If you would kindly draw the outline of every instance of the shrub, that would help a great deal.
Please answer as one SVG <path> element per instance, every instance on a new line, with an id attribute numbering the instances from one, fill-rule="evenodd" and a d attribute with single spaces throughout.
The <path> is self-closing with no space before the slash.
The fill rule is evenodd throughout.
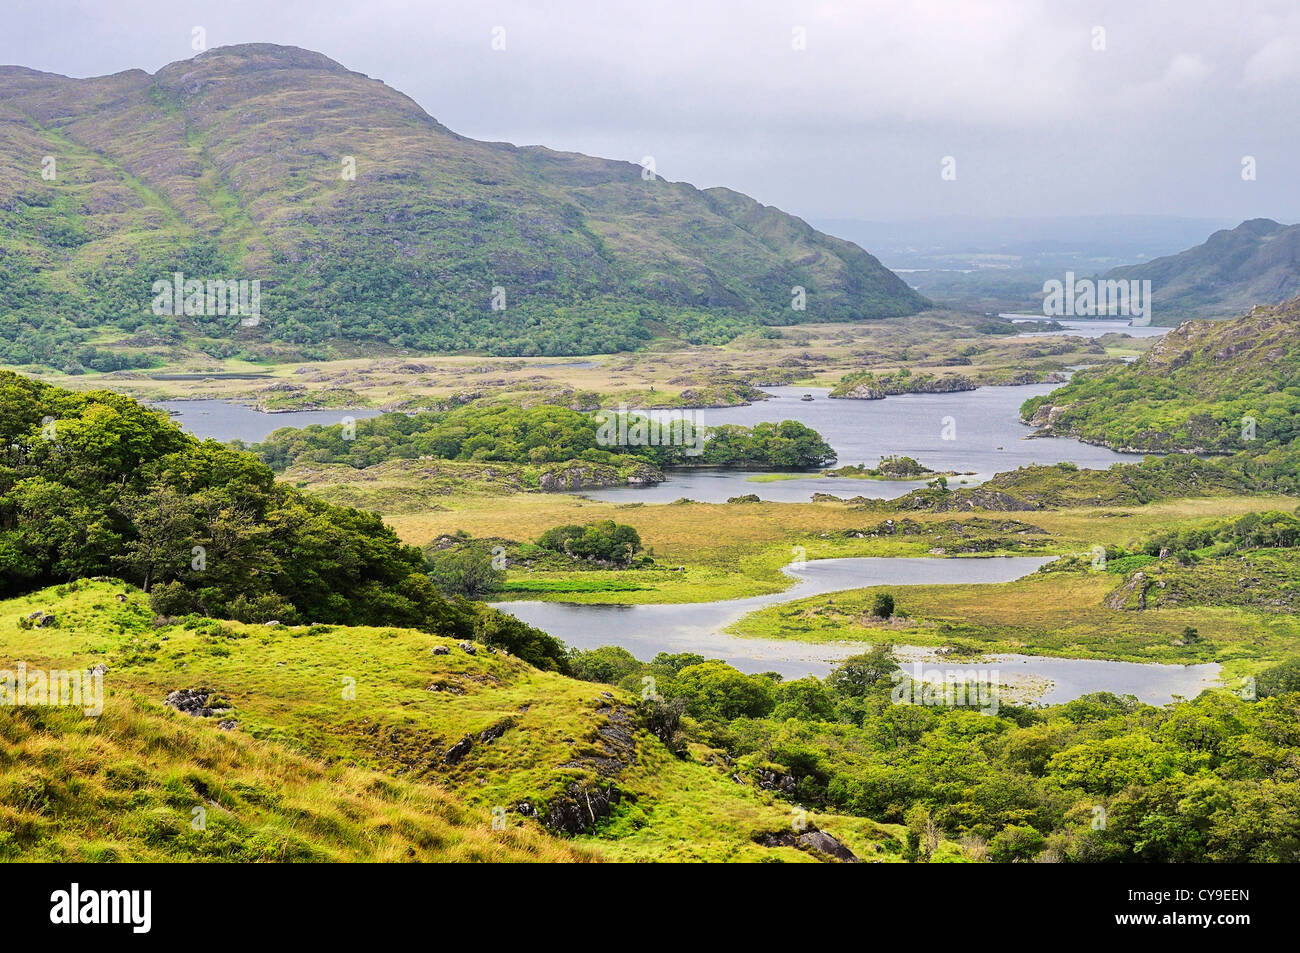
<path id="1" fill-rule="evenodd" d="M 625 565 L 641 550 L 642 544 L 636 529 L 628 525 L 616 523 L 612 520 L 603 520 L 586 526 L 564 525 L 547 530 L 537 539 L 537 545 L 541 548 L 575 557 Z"/>
<path id="2" fill-rule="evenodd" d="M 1035 828 L 1025 825 L 1017 825 L 1007 824 L 992 840 L 988 846 L 989 857 L 993 862 L 1002 863 L 1033 860 L 1044 848 L 1045 839 Z"/>
<path id="3" fill-rule="evenodd" d="M 605 646 L 590 650 L 570 650 L 569 657 L 570 670 L 573 677 L 587 681 L 617 684 L 624 678 L 640 671 L 644 665 L 625 649 L 617 646 Z"/>
<path id="4" fill-rule="evenodd" d="M 155 615 L 168 617 L 186 615 L 195 611 L 195 601 L 191 592 L 179 580 L 155 585 L 149 594 L 149 605 Z"/>
<path id="5" fill-rule="evenodd" d="M 569 661 L 565 645 L 558 639 L 521 621 L 513 616 L 483 605 L 476 621 L 474 635 L 477 640 L 490 647 L 500 648 L 540 669 L 569 674 Z"/>
<path id="6" fill-rule="evenodd" d="M 882 619 L 890 619 L 894 613 L 895 603 L 892 594 L 885 592 L 876 594 L 873 606 L 873 615 Z"/>
<path id="7" fill-rule="evenodd" d="M 481 549 L 467 546 L 426 553 L 426 564 L 431 580 L 439 591 L 446 595 L 480 598 L 489 593 L 499 590 L 505 578 L 505 570 L 496 568 L 491 555 Z"/>

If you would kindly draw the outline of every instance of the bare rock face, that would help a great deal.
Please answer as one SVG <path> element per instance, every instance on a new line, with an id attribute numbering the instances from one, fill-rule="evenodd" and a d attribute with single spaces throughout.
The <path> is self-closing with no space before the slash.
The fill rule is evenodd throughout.
<path id="1" fill-rule="evenodd" d="M 445 764 L 453 765 L 458 763 L 473 749 L 473 739 L 472 735 L 467 735 L 446 751 L 443 760 Z"/>
<path id="2" fill-rule="evenodd" d="M 224 714 L 232 710 L 214 691 L 208 688 L 201 687 L 171 691 L 166 697 L 163 704 L 191 716 L 206 718 Z"/>
<path id="3" fill-rule="evenodd" d="M 629 485 L 653 485 L 663 482 L 663 474 L 654 467 L 647 465 L 639 465 L 629 474 L 624 476 L 612 465 L 585 464 L 575 464 L 541 474 L 539 478 L 539 488 L 544 491 L 551 492 L 601 488 Z"/>
<path id="4" fill-rule="evenodd" d="M 761 835 L 757 840 L 760 845 L 768 847 L 788 846 L 807 851 L 822 859 L 832 860 L 847 863 L 861 863 L 860 859 L 829 833 L 815 828 L 811 828 L 801 833 L 793 830 Z"/>
<path id="5" fill-rule="evenodd" d="M 847 399 L 876 400 L 884 399 L 887 395 L 883 389 L 869 384 L 864 383 L 856 386 L 842 396 Z"/>
<path id="6" fill-rule="evenodd" d="M 1061 415 L 1068 407 L 1044 404 L 1038 407 L 1028 421 L 1028 425 L 1042 429 L 1052 429 Z"/>
<path id="7" fill-rule="evenodd" d="M 1146 609 L 1146 591 L 1151 582 L 1146 573 L 1137 570 L 1123 584 L 1108 595 L 1105 600 L 1105 604 L 1108 608 L 1116 610 L 1141 611 Z"/>
<path id="8" fill-rule="evenodd" d="M 575 782 L 568 786 L 564 795 L 551 801 L 543 818 L 543 824 L 554 832 L 575 835 L 592 831 L 608 818 L 622 797 L 622 792 L 612 783 L 603 787 L 586 785 Z"/>

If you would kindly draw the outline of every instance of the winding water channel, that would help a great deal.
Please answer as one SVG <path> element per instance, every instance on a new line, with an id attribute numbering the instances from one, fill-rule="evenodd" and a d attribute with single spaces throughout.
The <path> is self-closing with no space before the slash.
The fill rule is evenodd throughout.
<path id="1" fill-rule="evenodd" d="M 498 607 L 580 649 L 618 644 L 645 661 L 660 652 L 693 652 L 722 660 L 745 672 L 775 671 L 788 678 L 827 674 L 837 661 L 868 649 L 862 642 L 819 643 L 739 638 L 723 631 L 743 616 L 762 607 L 824 593 L 862 587 L 1006 582 L 1028 575 L 1048 560 L 1041 557 L 961 558 L 874 558 L 819 559 L 785 569 L 797 582 L 783 593 L 705 603 L 620 606 L 524 601 L 501 603 Z M 876 463 L 882 455 L 899 454 L 915 457 L 935 470 L 967 474 L 949 481 L 977 483 L 996 473 L 1035 463 L 1073 462 L 1083 467 L 1101 468 L 1134 458 L 1072 440 L 1031 438 L 1017 411 L 1027 398 L 1052 391 L 1058 384 L 987 388 L 967 392 L 897 396 L 875 401 L 829 399 L 824 388 L 770 387 L 770 399 L 743 407 L 698 410 L 696 422 L 708 426 L 797 419 L 821 433 L 836 451 L 839 464 Z M 925 648 L 899 647 L 908 668 L 917 661 L 925 673 L 937 669 L 997 668 L 1003 681 L 1030 687 L 1028 695 L 1044 703 L 1060 703 L 1097 690 L 1133 695 L 1151 704 L 1164 704 L 1176 696 L 1192 697 L 1218 680 L 1218 664 L 1186 666 L 1015 655 L 992 656 L 976 663 L 944 661 Z M 668 502 L 684 497 L 710 503 L 751 492 L 766 500 L 806 502 L 818 491 L 840 496 L 897 497 L 922 484 L 799 475 L 797 479 L 755 482 L 756 473 L 713 470 L 670 471 L 668 481 L 656 487 L 583 491 L 585 497 L 617 501 Z M 268 414 L 222 400 L 165 402 L 184 428 L 200 437 L 256 442 L 279 427 L 338 422 L 343 416 L 366 417 L 377 411 L 315 411 Z M 1084 322 L 1075 332 L 1090 336 L 1123 327 L 1101 328 L 1101 322 Z"/>
<path id="2" fill-rule="evenodd" d="M 775 671 L 787 678 L 827 674 L 839 660 L 868 650 L 863 642 L 816 643 L 735 637 L 723 631 L 745 615 L 763 607 L 829 592 L 879 585 L 917 585 L 1008 582 L 1032 573 L 1051 559 L 1044 557 L 944 558 L 864 557 L 807 561 L 784 570 L 798 581 L 784 592 L 747 598 L 692 604 L 596 605 L 532 601 L 500 602 L 497 607 L 577 648 L 619 645 L 644 661 L 661 652 L 692 652 L 720 660 L 748 673 Z M 1097 690 L 1132 695 L 1151 704 L 1167 704 L 1175 695 L 1193 697 L 1218 679 L 1219 666 L 1214 663 L 1190 666 L 1000 654 L 975 662 L 943 661 L 924 648 L 900 647 L 909 672 L 914 661 L 921 663 L 922 672 L 996 668 L 1003 682 L 1033 687 L 1028 696 L 1044 703 L 1060 703 Z"/>

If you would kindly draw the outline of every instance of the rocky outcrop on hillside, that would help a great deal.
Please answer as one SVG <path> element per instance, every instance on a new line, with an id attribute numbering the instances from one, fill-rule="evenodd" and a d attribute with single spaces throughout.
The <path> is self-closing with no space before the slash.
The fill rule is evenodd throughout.
<path id="1" fill-rule="evenodd" d="M 651 486 L 664 482 L 663 472 L 647 464 L 638 464 L 629 470 L 607 465 L 586 463 L 570 463 L 544 473 L 539 478 L 539 489 L 548 492 L 555 492 L 623 486 Z"/>

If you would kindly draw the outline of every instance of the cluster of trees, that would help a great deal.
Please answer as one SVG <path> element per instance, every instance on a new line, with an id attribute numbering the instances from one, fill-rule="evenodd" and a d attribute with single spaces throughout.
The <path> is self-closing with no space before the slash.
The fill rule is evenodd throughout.
<path id="1" fill-rule="evenodd" d="M 1300 519 L 1296 515 L 1275 511 L 1266 511 L 1220 521 L 1207 526 L 1177 529 L 1154 535 L 1142 546 L 1144 554 L 1155 556 L 1166 550 L 1173 556 L 1186 560 L 1198 554 L 1220 556 L 1243 550 L 1266 548 L 1292 548 L 1300 544 Z"/>
<path id="2" fill-rule="evenodd" d="M 1257 702 L 1221 691 L 1207 692 L 1195 700 L 1158 708 L 1103 692 L 1040 710 L 1001 704 L 994 715 L 972 708 L 894 703 L 894 689 L 901 674 L 887 646 L 844 661 L 828 678 L 785 681 L 773 673 L 748 675 L 697 655 L 660 655 L 644 664 L 617 647 L 570 653 L 575 676 L 619 685 L 653 700 L 649 705 L 652 724 L 669 723 L 678 750 L 693 739 L 726 749 L 743 772 L 774 771 L 794 782 L 788 796 L 801 804 L 907 825 L 905 853 L 924 860 L 940 836 L 960 841 L 996 860 L 1293 862 L 1300 859 L 1300 772 L 1294 768 L 1294 739 L 1300 735 L 1300 668 L 1293 662 L 1261 674 Z"/>
<path id="3" fill-rule="evenodd" d="M 515 407 L 463 407 L 448 411 L 413 414 L 389 413 L 356 422 L 355 434 L 345 433 L 342 424 L 277 430 L 254 448 L 268 465 L 278 472 L 296 463 L 345 463 L 360 469 L 390 460 L 429 457 L 448 460 L 541 463 L 579 459 L 594 462 L 618 462 L 623 447 L 602 448 L 597 444 L 595 427 L 590 416 L 561 406 L 542 405 L 524 409 Z"/>
<path id="4" fill-rule="evenodd" d="M 634 527 L 609 520 L 603 520 L 584 526 L 570 524 L 547 529 L 537 540 L 536 545 L 543 549 L 577 558 L 622 566 L 627 566 L 642 549 L 640 536 Z"/>
<path id="5" fill-rule="evenodd" d="M 360 468 L 395 459 L 431 458 L 464 461 L 493 461 L 540 464 L 574 460 L 616 464 L 638 459 L 657 466 L 700 464 L 744 468 L 797 469 L 821 466 L 834 460 L 834 453 L 817 432 L 795 421 L 759 424 L 754 427 L 720 426 L 707 431 L 702 455 L 689 456 L 680 438 L 676 444 L 602 443 L 598 441 L 599 423 L 593 416 L 552 404 L 527 408 L 466 406 L 447 411 L 410 415 L 391 413 L 355 422 L 355 432 L 345 431 L 342 424 L 278 430 L 253 448 L 277 473 L 296 463 L 344 463 Z M 610 433 L 620 432 L 610 424 Z"/>
<path id="6" fill-rule="evenodd" d="M 275 481 L 272 471 L 254 456 L 210 441 L 198 442 L 162 415 L 110 392 L 75 393 L 0 371 L 0 594 L 6 596 L 82 577 L 116 575 L 149 591 L 156 612 L 168 615 L 195 613 L 247 621 L 305 621 L 365 625 L 401 625 L 464 638 L 478 637 L 510 649 L 544 667 L 560 669 L 567 665 L 561 643 L 487 607 L 444 597 L 429 578 L 421 550 L 404 544 L 376 514 L 332 505 Z"/>
<path id="7" fill-rule="evenodd" d="M 816 431 L 797 421 L 785 420 L 778 423 L 760 423 L 751 428 L 729 425 L 711 428 L 700 459 L 704 464 L 744 469 L 771 469 L 792 470 L 822 467 L 835 461 L 835 452 Z"/>

